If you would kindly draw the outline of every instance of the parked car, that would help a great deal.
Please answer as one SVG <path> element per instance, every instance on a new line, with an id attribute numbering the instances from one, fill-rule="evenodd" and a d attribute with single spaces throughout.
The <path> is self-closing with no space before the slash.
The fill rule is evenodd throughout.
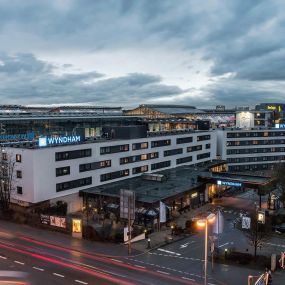
<path id="1" fill-rule="evenodd" d="M 285 223 L 282 224 L 273 226 L 273 230 L 281 233 L 285 233 Z"/>

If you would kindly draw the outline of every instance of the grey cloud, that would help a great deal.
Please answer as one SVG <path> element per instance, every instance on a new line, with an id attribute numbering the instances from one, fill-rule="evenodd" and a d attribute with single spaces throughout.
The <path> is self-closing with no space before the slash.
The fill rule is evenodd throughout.
<path id="1" fill-rule="evenodd" d="M 55 75 L 53 71 L 55 67 L 51 64 L 37 59 L 33 56 L 28 54 L 21 54 L 12 56 L 2 55 L 0 58 L 2 65 L 0 65 L 0 79 L 2 83 L 0 87 L 0 97 L 2 97 L 2 103 L 20 103 L 24 104 L 31 103 L 82 103 L 91 102 L 97 104 L 102 104 L 111 103 L 115 105 L 128 105 L 134 102 L 142 102 L 167 95 L 174 95 L 181 94 L 185 91 L 175 86 L 169 86 L 161 84 L 161 78 L 155 75 L 135 73 L 115 78 L 105 79 L 103 74 L 96 71 L 88 72 L 84 72 L 79 74 L 67 73 L 60 75 Z M 97 79 L 92 81 L 89 79 Z"/>
<path id="2" fill-rule="evenodd" d="M 0 34 L 1 48 L 5 51 L 36 52 L 40 50 L 69 52 L 76 51 L 91 53 L 99 49 L 110 51 L 121 49 L 134 49 L 145 46 L 157 48 L 175 40 L 178 50 L 203 53 L 204 58 L 213 62 L 211 73 L 213 77 L 231 72 L 235 75 L 230 84 L 225 80 L 206 89 L 202 89 L 206 96 L 212 96 L 213 105 L 223 102 L 231 104 L 235 98 L 241 98 L 249 104 L 266 99 L 275 99 L 279 101 L 284 98 L 284 94 L 278 87 L 278 81 L 285 81 L 285 27 L 284 0 L 259 1 L 253 0 L 242 1 L 232 0 L 208 1 L 184 0 L 177 1 L 169 0 L 158 1 L 140 0 L 109 0 L 97 1 L 81 0 L 65 1 L 65 6 L 57 1 L 18 0 L 14 1 L 2 0 L 0 14 Z M 187 92 L 176 86 L 163 85 L 159 76 L 136 73 L 116 78 L 105 79 L 99 72 L 80 74 L 71 74 L 58 77 L 52 74 L 53 65 L 37 60 L 30 54 L 23 54 L 16 57 L 1 56 L 6 65 L 0 65 L 0 77 L 3 83 L 0 92 L 12 92 L 14 99 L 19 88 L 32 100 L 39 100 L 40 96 L 45 100 L 59 100 L 58 95 L 64 94 L 66 100 L 93 100 L 128 103 L 133 100 L 142 102 L 156 98 L 182 94 Z M 265 91 L 261 88 L 264 81 L 276 81 L 276 86 Z M 8 77 L 9 74 L 17 74 L 18 81 Z M 96 79 L 92 84 L 85 84 L 81 81 L 88 81 Z M 30 84 L 24 82 L 28 77 Z M 256 83 L 249 86 L 248 81 Z M 241 92 L 240 85 L 245 85 Z M 67 62 L 65 68 L 70 67 Z"/>

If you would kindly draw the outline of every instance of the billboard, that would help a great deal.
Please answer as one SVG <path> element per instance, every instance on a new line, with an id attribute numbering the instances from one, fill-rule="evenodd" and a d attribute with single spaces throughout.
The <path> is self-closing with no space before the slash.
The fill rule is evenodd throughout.
<path id="1" fill-rule="evenodd" d="M 72 232 L 75 233 L 82 233 L 82 220 L 80 219 L 72 219 Z"/>
<path id="2" fill-rule="evenodd" d="M 50 225 L 53 226 L 59 227 L 62 228 L 66 228 L 66 218 L 62 217 L 54 216 L 50 216 Z"/>

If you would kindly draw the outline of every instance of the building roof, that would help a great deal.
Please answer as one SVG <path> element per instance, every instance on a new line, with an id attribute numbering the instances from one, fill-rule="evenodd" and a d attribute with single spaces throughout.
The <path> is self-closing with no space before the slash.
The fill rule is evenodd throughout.
<path id="1" fill-rule="evenodd" d="M 188 166 L 187 165 L 165 170 L 160 171 L 153 173 L 162 175 L 167 178 L 163 181 L 153 181 L 144 179 L 143 175 L 137 177 L 131 178 L 116 182 L 110 183 L 104 185 L 88 188 L 79 192 L 91 195 L 101 195 L 113 197 L 120 197 L 120 189 L 126 189 L 134 191 L 137 201 L 147 203 L 156 203 L 175 196 L 180 195 L 192 190 L 195 191 L 198 187 L 203 185 L 203 182 L 197 182 L 197 178 L 201 172 L 206 171 L 211 166 L 222 164 L 227 162 L 221 160 L 217 160 L 200 167 Z"/>
<path id="2" fill-rule="evenodd" d="M 154 110 L 161 113 L 172 115 L 195 113 L 203 113 L 203 111 L 196 109 L 197 108 L 193 106 L 181 105 L 159 105 L 148 104 L 144 104 L 139 106 L 140 107 L 146 107 Z"/>

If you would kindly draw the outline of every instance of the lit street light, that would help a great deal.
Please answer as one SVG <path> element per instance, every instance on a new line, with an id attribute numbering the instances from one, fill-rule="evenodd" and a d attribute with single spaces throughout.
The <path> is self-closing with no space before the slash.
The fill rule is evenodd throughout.
<path id="1" fill-rule="evenodd" d="M 207 285 L 207 274 L 208 256 L 208 226 L 209 222 L 211 225 L 215 220 L 215 214 L 212 213 L 205 218 L 197 221 L 197 226 L 200 227 L 205 227 L 205 244 L 204 261 L 204 284 Z"/>

